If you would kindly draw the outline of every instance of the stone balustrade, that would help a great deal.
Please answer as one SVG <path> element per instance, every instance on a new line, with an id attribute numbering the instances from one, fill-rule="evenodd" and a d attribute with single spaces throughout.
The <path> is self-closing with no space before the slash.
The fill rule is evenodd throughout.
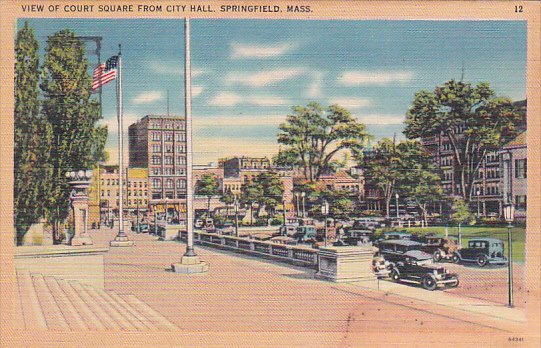
<path id="1" fill-rule="evenodd" d="M 284 245 L 266 241 L 261 241 L 235 237 L 235 236 L 222 235 L 197 231 L 194 231 L 194 242 L 204 245 L 219 247 L 251 254 L 267 256 L 276 259 L 312 267 L 316 267 L 318 263 L 318 250 L 310 247 L 304 246 Z M 187 239 L 187 232 L 183 231 L 179 233 L 182 241 Z"/>

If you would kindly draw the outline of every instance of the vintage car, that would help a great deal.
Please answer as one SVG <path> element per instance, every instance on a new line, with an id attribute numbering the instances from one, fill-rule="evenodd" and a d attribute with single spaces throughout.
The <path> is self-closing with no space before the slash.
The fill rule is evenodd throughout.
<path id="1" fill-rule="evenodd" d="M 423 237 L 424 244 L 421 250 L 432 255 L 435 262 L 439 262 L 443 260 L 450 260 L 456 263 L 459 259 L 457 252 L 461 248 L 456 238 L 452 237 L 444 237 L 431 235 Z"/>
<path id="2" fill-rule="evenodd" d="M 294 224 L 283 224 L 285 225 L 281 225 L 278 232 L 274 234 L 272 235 L 274 236 L 291 236 L 297 232 L 298 225 Z"/>
<path id="3" fill-rule="evenodd" d="M 405 282 L 419 284 L 427 290 L 435 290 L 438 286 L 453 287 L 457 287 L 459 284 L 458 275 L 454 273 L 450 273 L 449 271 L 442 267 L 433 268 L 420 265 L 417 261 L 408 258 L 403 261 L 398 262 L 390 271 L 389 275 L 391 279 L 396 282 Z"/>
<path id="4" fill-rule="evenodd" d="M 409 240 L 386 240 L 380 242 L 378 245 L 378 250 L 377 255 L 382 257 L 392 265 L 394 265 L 401 261 L 403 261 L 407 258 L 416 261 L 421 264 L 432 263 L 432 255 L 428 254 L 420 250 L 424 244 Z"/>
<path id="5" fill-rule="evenodd" d="M 365 245 L 370 244 L 373 237 L 373 231 L 368 229 L 351 229 L 345 232 L 345 236 L 342 238 L 346 244 L 355 246 L 358 245 Z"/>
<path id="6" fill-rule="evenodd" d="M 300 243 L 312 243 L 316 242 L 317 235 L 317 231 L 315 227 L 316 226 L 312 226 L 308 225 L 306 226 L 300 226 L 297 228 L 297 232 L 294 233 L 291 237 L 295 239 Z"/>
<path id="7" fill-rule="evenodd" d="M 501 240 L 493 238 L 476 238 L 468 240 L 468 247 L 457 251 L 456 253 L 458 258 L 457 262 L 468 262 L 477 263 L 478 267 L 483 267 L 489 264 L 505 264 L 509 261 L 504 255 L 504 244 Z"/>
<path id="8" fill-rule="evenodd" d="M 149 224 L 146 222 L 140 222 L 139 224 L 135 223 L 133 223 L 132 227 L 132 231 L 139 233 L 148 233 L 149 231 Z"/>
<path id="9" fill-rule="evenodd" d="M 226 235 L 231 235 L 235 234 L 235 228 L 232 222 L 226 222 L 222 225 L 216 228 L 216 233 Z"/>

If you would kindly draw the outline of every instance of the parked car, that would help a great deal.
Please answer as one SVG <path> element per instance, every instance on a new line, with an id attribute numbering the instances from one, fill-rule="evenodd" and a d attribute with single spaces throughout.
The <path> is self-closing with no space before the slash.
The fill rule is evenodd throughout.
<path id="1" fill-rule="evenodd" d="M 204 221 L 201 219 L 196 219 L 194 225 L 195 228 L 201 229 L 204 225 Z"/>
<path id="2" fill-rule="evenodd" d="M 458 262 L 475 262 L 479 267 L 483 267 L 489 264 L 505 264 L 509 261 L 504 255 L 504 244 L 501 240 L 493 238 L 477 238 L 468 240 L 468 247 L 457 251 Z"/>
<path id="3" fill-rule="evenodd" d="M 377 255 L 383 256 L 385 260 L 394 265 L 401 261 L 408 259 L 415 260 L 420 264 L 424 264 L 432 262 L 432 255 L 420 250 L 424 244 L 409 240 L 386 240 L 380 242 L 378 245 L 378 249 Z"/>
<path id="4" fill-rule="evenodd" d="M 148 233 L 149 231 L 149 224 L 145 222 L 140 222 L 138 226 L 135 222 L 132 226 L 132 231 L 136 232 L 137 233 Z"/>
<path id="5" fill-rule="evenodd" d="M 220 234 L 227 235 L 233 235 L 235 232 L 235 228 L 232 222 L 225 222 L 223 225 L 218 228 L 216 228 L 216 232 Z"/>
<path id="6" fill-rule="evenodd" d="M 458 274 L 451 273 L 443 267 L 439 267 L 435 268 L 419 265 L 418 261 L 407 258 L 404 260 L 397 263 L 390 271 L 389 275 L 392 280 L 396 282 L 406 282 L 420 284 L 424 288 L 431 291 L 436 289 L 438 286 L 453 287 L 457 287 L 459 284 Z"/>
<path id="7" fill-rule="evenodd" d="M 284 224 L 286 225 L 281 225 L 278 232 L 272 235 L 275 236 L 291 236 L 297 232 L 298 225 L 292 224 Z"/>
<path id="8" fill-rule="evenodd" d="M 297 245 L 297 240 L 291 237 L 285 236 L 275 236 L 270 239 L 271 242 L 284 245 Z"/>
<path id="9" fill-rule="evenodd" d="M 308 225 L 309 226 L 300 226 L 297 228 L 297 232 L 293 235 L 292 234 L 292 238 L 296 239 L 299 243 L 313 243 L 317 241 L 317 231 L 315 227 L 316 226 L 312 226 Z"/>
<path id="10" fill-rule="evenodd" d="M 424 245 L 421 250 L 428 253 L 432 255 L 434 261 L 439 262 L 443 260 L 450 260 L 456 263 L 459 259 L 457 252 L 461 248 L 459 244 L 457 239 L 453 237 L 444 237 L 432 235 L 430 236 L 425 236 L 424 241 Z"/>
<path id="11" fill-rule="evenodd" d="M 346 244 L 355 246 L 360 245 L 365 245 L 370 244 L 373 237 L 373 231 L 369 229 L 351 229 L 346 231 L 343 239 Z"/>

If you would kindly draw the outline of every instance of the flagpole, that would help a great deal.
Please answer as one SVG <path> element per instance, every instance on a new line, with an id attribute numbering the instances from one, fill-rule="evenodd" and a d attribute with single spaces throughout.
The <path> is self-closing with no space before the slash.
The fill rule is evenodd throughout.
<path id="1" fill-rule="evenodd" d="M 210 266 L 205 262 L 201 261 L 194 251 L 193 224 L 193 188 L 192 167 L 193 161 L 192 138 L 191 92 L 191 76 L 190 43 L 190 23 L 189 18 L 185 18 L 184 28 L 185 30 L 185 74 L 184 78 L 185 86 L 185 97 L 186 149 L 187 157 L 186 162 L 187 166 L 186 195 L 186 216 L 187 238 L 187 245 L 185 254 L 181 258 L 180 263 L 172 264 L 172 270 L 177 273 L 183 273 L 187 274 L 208 272 Z"/>
<path id="2" fill-rule="evenodd" d="M 118 152 L 119 172 L 118 170 L 119 178 L 119 220 L 118 233 L 114 240 L 110 242 L 110 246 L 132 246 L 134 245 L 133 241 L 130 241 L 124 231 L 124 214 L 123 210 L 124 206 L 123 201 L 124 196 L 123 158 L 123 120 L 122 87 L 122 69 L 121 46 L 119 43 L 119 48 L 117 70 L 117 111 L 118 133 Z"/>

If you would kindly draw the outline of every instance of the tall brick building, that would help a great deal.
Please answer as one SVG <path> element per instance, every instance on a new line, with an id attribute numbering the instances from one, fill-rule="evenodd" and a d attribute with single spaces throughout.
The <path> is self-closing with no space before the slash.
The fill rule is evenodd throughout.
<path id="1" fill-rule="evenodd" d="M 148 168 L 148 185 L 149 209 L 154 212 L 163 213 L 167 210 L 168 218 L 185 220 L 186 204 L 186 182 L 187 178 L 186 153 L 186 130 L 185 118 L 180 116 L 147 115 L 129 127 L 129 168 Z"/>

